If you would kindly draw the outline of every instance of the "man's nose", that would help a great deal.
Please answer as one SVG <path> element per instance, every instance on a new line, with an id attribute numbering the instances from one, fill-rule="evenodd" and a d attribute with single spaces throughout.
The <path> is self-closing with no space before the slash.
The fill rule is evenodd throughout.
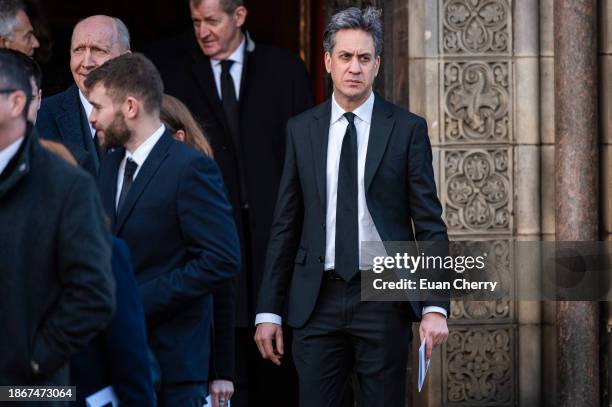
<path id="1" fill-rule="evenodd" d="M 83 60 L 83 66 L 87 68 L 95 68 L 95 61 L 91 52 L 88 48 L 85 52 Z"/>
<path id="2" fill-rule="evenodd" d="M 32 48 L 35 49 L 39 48 L 40 44 L 38 40 L 35 36 L 32 36 Z"/>
<path id="3" fill-rule="evenodd" d="M 201 23 L 197 28 L 197 32 L 198 38 L 203 39 L 210 35 L 210 31 L 208 27 L 207 24 Z"/>
<path id="4" fill-rule="evenodd" d="M 351 59 L 349 67 L 349 72 L 354 73 L 356 74 L 361 73 L 361 66 L 359 63 L 358 56 L 355 56 L 352 58 Z"/>

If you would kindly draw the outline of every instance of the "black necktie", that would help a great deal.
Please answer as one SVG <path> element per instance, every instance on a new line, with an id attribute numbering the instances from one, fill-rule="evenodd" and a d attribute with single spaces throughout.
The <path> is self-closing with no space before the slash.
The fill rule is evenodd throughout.
<path id="1" fill-rule="evenodd" d="M 240 137 L 239 122 L 239 105 L 236 96 L 236 92 L 233 80 L 229 70 L 235 61 L 229 60 L 223 60 L 221 63 L 222 70 L 221 75 L 221 95 L 223 107 L 230 130 L 235 152 L 237 156 L 240 185 L 240 200 L 243 207 L 247 205 L 247 192 L 244 172 L 243 169 L 244 163 L 243 154 Z"/>
<path id="2" fill-rule="evenodd" d="M 117 213 L 119 213 L 126 198 L 133 183 L 134 175 L 138 167 L 138 164 L 130 158 L 127 158 L 124 171 L 123 182 L 118 204 L 117 207 Z"/>
<path id="3" fill-rule="evenodd" d="M 348 112 L 344 114 L 348 122 L 347 129 L 343 139 L 341 151 L 338 176 L 335 247 L 335 271 L 346 281 L 350 281 L 359 270 L 359 241 L 358 218 L 358 185 L 357 164 L 358 160 L 357 143 L 357 134 L 354 122 L 355 114 Z"/>

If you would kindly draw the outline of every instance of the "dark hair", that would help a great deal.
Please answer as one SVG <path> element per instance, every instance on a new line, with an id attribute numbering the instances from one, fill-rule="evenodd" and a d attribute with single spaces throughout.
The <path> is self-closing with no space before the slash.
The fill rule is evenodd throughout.
<path id="1" fill-rule="evenodd" d="M 218 0 L 221 7 L 224 11 L 225 13 L 230 14 L 234 12 L 238 7 L 244 6 L 244 1 L 242 0 Z M 192 4 L 196 7 L 200 6 L 203 0 L 189 0 L 191 4 Z"/>
<path id="2" fill-rule="evenodd" d="M 374 44 L 376 56 L 380 55 L 382 51 L 383 37 L 383 30 L 381 20 L 381 10 L 375 8 L 370 6 L 363 9 L 352 7 L 342 10 L 331 16 L 330 20 L 325 30 L 323 43 L 324 51 L 331 53 L 335 45 L 335 37 L 337 32 L 344 29 L 359 29 L 369 33 L 372 37 Z"/>
<path id="3" fill-rule="evenodd" d="M 24 91 L 26 98 L 23 114 L 25 118 L 28 112 L 29 104 L 32 98 L 32 91 L 30 81 L 22 59 L 15 54 L 14 51 L 5 49 L 0 49 L 0 89 L 13 89 L 16 91 Z"/>
<path id="4" fill-rule="evenodd" d="M 7 49 L 7 51 L 13 53 L 21 62 L 29 78 L 34 80 L 35 85 L 39 89 L 41 88 L 42 80 L 42 74 L 41 69 L 38 63 L 32 58 L 21 52 L 11 49 Z"/>
<path id="5" fill-rule="evenodd" d="M 122 103 L 129 95 L 141 98 L 144 109 L 149 113 L 160 111 L 163 93 L 163 83 L 158 71 L 151 61 L 142 54 L 138 53 L 127 53 L 112 59 L 108 61 L 90 73 L 85 81 L 85 86 L 89 91 L 98 84 L 103 85 L 106 89 L 107 94 L 116 102 Z"/>

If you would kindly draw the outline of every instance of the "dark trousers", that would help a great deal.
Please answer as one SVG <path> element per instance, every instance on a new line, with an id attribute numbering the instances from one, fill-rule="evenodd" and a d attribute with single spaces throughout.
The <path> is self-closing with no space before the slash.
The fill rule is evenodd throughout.
<path id="1" fill-rule="evenodd" d="M 188 382 L 186 383 L 175 383 L 163 384 L 157 395 L 157 407 L 201 407 L 204 405 L 206 397 L 208 393 L 206 382 Z"/>
<path id="2" fill-rule="evenodd" d="M 412 335 L 410 318 L 405 304 L 389 302 L 361 302 L 360 281 L 358 276 L 350 282 L 324 279 L 316 306 L 310 319 L 304 327 L 294 330 L 293 345 L 293 355 L 298 373 L 300 407 L 334 407 L 346 405 L 347 390 L 354 376 L 355 397 L 359 405 L 371 407 L 404 407 L 407 360 Z"/>

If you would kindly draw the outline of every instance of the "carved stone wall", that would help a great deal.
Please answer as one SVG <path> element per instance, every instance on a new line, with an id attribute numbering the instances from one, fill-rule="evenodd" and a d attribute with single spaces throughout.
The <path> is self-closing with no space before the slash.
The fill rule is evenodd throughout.
<path id="1" fill-rule="evenodd" d="M 538 3 L 530 0 L 408 0 L 409 20 L 409 109 L 427 119 L 433 150 L 439 191 L 450 236 L 455 240 L 481 240 L 505 242 L 506 248 L 512 240 L 537 240 L 541 239 L 540 220 L 540 149 L 538 36 L 539 14 Z M 434 358 L 435 365 L 426 394 L 415 394 L 417 405 L 438 406 L 531 406 L 540 404 L 539 363 L 528 356 L 530 352 L 539 352 L 540 330 L 540 304 L 501 300 L 485 302 L 453 301 L 450 323 L 451 335 L 439 358 Z M 511 286 L 514 291 L 527 284 L 536 284 L 537 270 L 527 270 Z M 500 245 L 504 267 L 510 267 L 515 258 Z"/>

